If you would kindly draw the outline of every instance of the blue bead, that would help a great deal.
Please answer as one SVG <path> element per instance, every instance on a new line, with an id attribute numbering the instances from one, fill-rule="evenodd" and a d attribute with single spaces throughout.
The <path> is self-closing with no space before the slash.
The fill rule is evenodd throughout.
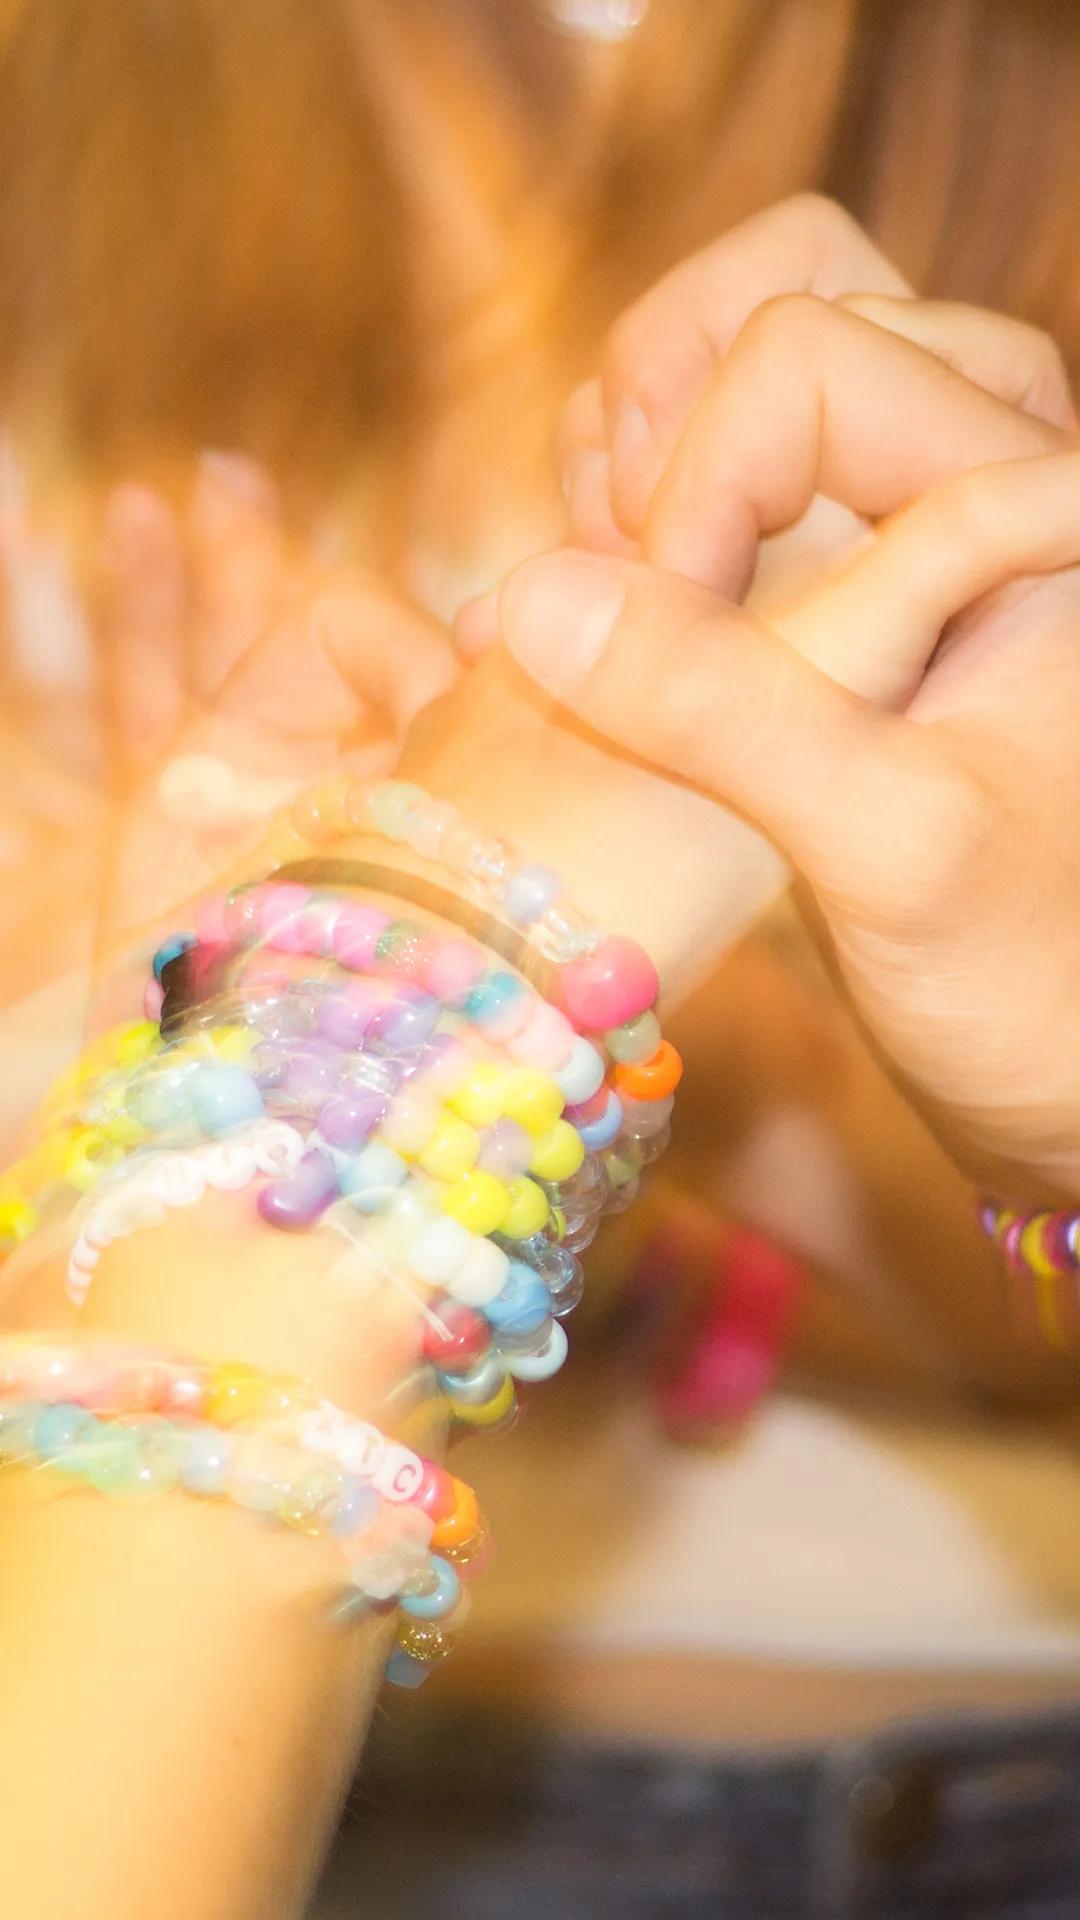
<path id="1" fill-rule="evenodd" d="M 196 934 L 192 933 L 178 933 L 168 937 L 153 955 L 152 968 L 155 979 L 160 982 L 164 967 L 197 944 Z"/>
<path id="2" fill-rule="evenodd" d="M 191 1493 L 208 1497 L 223 1496 L 227 1491 L 236 1452 L 236 1443 L 233 1437 L 213 1428 L 196 1428 L 185 1435 L 181 1457 L 180 1478 L 183 1486 Z"/>
<path id="3" fill-rule="evenodd" d="M 465 1011 L 469 1020 L 482 1031 L 490 1027 L 498 1027 L 500 1020 L 507 1010 L 521 1000 L 527 991 L 524 985 L 515 975 L 505 971 L 490 973 L 474 987 L 468 998 Z"/>
<path id="4" fill-rule="evenodd" d="M 407 1173 L 406 1163 L 394 1150 L 379 1142 L 372 1142 L 352 1159 L 339 1158 L 337 1162 L 337 1177 L 340 1190 L 360 1212 L 370 1214 L 378 1212 L 405 1180 Z"/>
<path id="5" fill-rule="evenodd" d="M 166 1133 L 183 1126 L 191 1119 L 197 1082 L 202 1070 L 196 1062 L 187 1061 L 175 1066 L 154 1067 L 136 1082 L 129 1097 L 128 1106 L 133 1117 L 151 1133 Z"/>
<path id="6" fill-rule="evenodd" d="M 595 1122 L 579 1125 L 578 1130 L 581 1139 L 587 1150 L 597 1151 L 611 1144 L 621 1130 L 623 1119 L 622 1107 L 617 1095 L 610 1093 L 603 1113 Z"/>
<path id="7" fill-rule="evenodd" d="M 402 1609 L 415 1618 L 431 1621 L 445 1617 L 457 1603 L 461 1593 L 461 1581 L 453 1565 L 440 1556 L 432 1555 L 431 1570 L 437 1581 L 436 1589 L 428 1594 L 404 1596 L 401 1601 Z"/>
<path id="8" fill-rule="evenodd" d="M 405 1689 L 415 1689 L 423 1685 L 431 1670 L 431 1663 L 422 1662 L 415 1659 L 400 1648 L 395 1647 L 389 1658 L 386 1669 L 386 1679 L 392 1684 Z"/>
<path id="9" fill-rule="evenodd" d="M 375 1489 L 354 1476 L 350 1476 L 343 1490 L 331 1531 L 334 1535 L 348 1537 L 364 1532 L 378 1518 L 382 1508 L 382 1499 Z"/>
<path id="10" fill-rule="evenodd" d="M 220 1064 L 201 1067 L 194 1088 L 194 1113 L 205 1132 L 214 1135 L 224 1134 L 263 1115 L 264 1107 L 262 1096 L 252 1075 L 239 1065 Z"/>
<path id="11" fill-rule="evenodd" d="M 42 1460 L 52 1460 L 67 1453 L 91 1436 L 97 1424 L 93 1415 L 78 1405 L 58 1403 L 46 1407 L 36 1421 L 33 1431 L 33 1447 Z"/>
<path id="12" fill-rule="evenodd" d="M 539 1329 L 550 1313 L 550 1300 L 547 1287 L 533 1268 L 518 1260 L 512 1260 L 507 1280 L 501 1293 L 484 1307 L 485 1316 L 497 1334 L 524 1335 Z"/>
<path id="13" fill-rule="evenodd" d="M 507 915 L 519 925 L 529 925 L 541 918 L 547 909 L 562 893 L 562 883 L 558 875 L 551 868 L 538 864 L 525 867 L 512 876 L 505 889 L 503 903 Z"/>

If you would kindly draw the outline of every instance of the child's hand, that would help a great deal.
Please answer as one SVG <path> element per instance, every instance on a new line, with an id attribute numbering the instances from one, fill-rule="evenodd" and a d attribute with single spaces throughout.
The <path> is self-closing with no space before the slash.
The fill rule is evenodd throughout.
<path id="1" fill-rule="evenodd" d="M 498 610 L 503 638 L 528 672 L 599 733 L 723 798 L 766 830 L 807 879 L 845 984 L 868 1028 L 960 1158 L 1009 1191 L 1080 1192 L 1080 572 L 1064 570 L 1080 560 L 1080 456 L 1056 430 L 1004 407 L 918 348 L 823 302 L 797 301 L 791 311 L 797 346 L 786 365 L 772 331 L 771 378 L 753 383 L 740 416 L 738 390 L 728 386 L 729 430 L 716 445 L 690 425 L 681 458 L 722 468 L 725 516 L 747 539 L 793 524 L 820 492 L 885 523 L 843 565 L 765 622 L 684 581 L 639 563 L 567 551 L 526 564 L 503 587 Z M 680 497 L 687 478 L 677 459 L 662 485 Z M 965 473 L 978 458 L 1010 463 Z"/>

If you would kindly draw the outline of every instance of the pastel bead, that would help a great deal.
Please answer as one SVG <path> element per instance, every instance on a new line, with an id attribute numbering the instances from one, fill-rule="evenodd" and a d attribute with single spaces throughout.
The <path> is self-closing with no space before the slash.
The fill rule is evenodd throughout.
<path id="1" fill-rule="evenodd" d="M 660 1046 L 662 1037 L 659 1021 L 651 1009 L 619 1027 L 611 1029 L 605 1036 L 606 1047 L 614 1061 L 624 1064 L 633 1064 L 651 1057 Z"/>
<path id="2" fill-rule="evenodd" d="M 560 1182 L 572 1179 L 584 1162 L 586 1148 L 578 1132 L 566 1119 L 559 1119 L 549 1133 L 538 1139 L 528 1170 L 539 1179 L 552 1182 Z"/>
<path id="3" fill-rule="evenodd" d="M 404 842 L 407 838 L 407 820 L 411 812 L 424 806 L 428 801 L 427 793 L 418 786 L 406 782 L 390 781 L 379 784 L 368 796 L 366 812 L 373 827 L 385 837 L 396 842 Z"/>
<path id="4" fill-rule="evenodd" d="M 508 1239 L 521 1240 L 543 1231 L 550 1217 L 550 1207 L 548 1199 L 542 1188 L 526 1176 L 521 1176 L 507 1185 L 509 1204 L 500 1230 Z"/>
<path id="5" fill-rule="evenodd" d="M 163 969 L 166 965 L 196 944 L 196 935 L 192 933 L 178 933 L 170 936 L 161 944 L 153 956 L 151 965 L 154 979 L 160 983 Z"/>
<path id="6" fill-rule="evenodd" d="M 332 1145 L 341 1148 L 359 1147 L 381 1123 L 387 1110 L 386 1097 L 371 1091 L 354 1087 L 338 1088 L 320 1109 L 318 1125 L 321 1136 Z"/>
<path id="7" fill-rule="evenodd" d="M 160 983 L 155 979 L 150 979 L 145 986 L 142 999 L 143 1012 L 147 1020 L 156 1025 L 160 1020 L 164 1004 L 164 991 Z"/>
<path id="8" fill-rule="evenodd" d="M 528 926 L 538 920 L 562 893 L 562 883 L 558 874 L 548 866 L 533 864 L 521 868 L 511 876 L 506 885 L 503 902 L 508 916 L 519 926 Z"/>
<path id="9" fill-rule="evenodd" d="M 338 1196 L 338 1174 L 333 1160 L 326 1151 L 316 1148 L 306 1152 L 293 1172 L 283 1179 L 267 1185 L 258 1194 L 257 1211 L 267 1223 L 286 1230 L 297 1231 L 309 1227 Z"/>
<path id="10" fill-rule="evenodd" d="M 505 971 L 496 971 L 487 975 L 470 993 L 465 1009 L 469 1021 L 488 1039 L 501 1044 L 508 1041 L 524 1024 L 530 1010 L 530 994 L 524 983 L 515 975 Z"/>
<path id="11" fill-rule="evenodd" d="M 327 1040 L 294 1046 L 288 1053 L 282 1078 L 282 1087 L 290 1099 L 309 1109 L 321 1108 L 340 1080 L 346 1057 L 342 1050 Z"/>
<path id="12" fill-rule="evenodd" d="M 213 1368 L 206 1383 L 205 1403 L 207 1420 L 215 1427 L 230 1427 L 266 1415 L 270 1391 L 268 1380 L 259 1369 L 240 1363 L 227 1362 Z"/>
<path id="13" fill-rule="evenodd" d="M 454 1566 L 439 1555 L 432 1555 L 430 1568 L 435 1584 L 432 1590 L 422 1594 L 405 1596 L 401 1603 L 403 1611 L 419 1620 L 439 1620 L 451 1613 L 461 1597 L 461 1580 Z"/>
<path id="14" fill-rule="evenodd" d="M 440 1111 L 436 1099 L 422 1088 L 407 1090 L 398 1096 L 388 1111 L 381 1130 L 381 1136 L 385 1143 L 402 1155 L 411 1158 L 419 1156 L 431 1142 L 437 1125 Z"/>
<path id="15" fill-rule="evenodd" d="M 501 1293 L 485 1306 L 486 1318 L 497 1335 L 518 1336 L 533 1333 L 547 1321 L 551 1311 L 549 1291 L 538 1274 L 523 1262 L 511 1260 L 506 1283 Z"/>
<path id="16" fill-rule="evenodd" d="M 534 1137 L 516 1121 L 502 1118 L 480 1136 L 480 1148 L 478 1164 L 486 1171 L 507 1182 L 520 1176 L 528 1170 L 536 1147 Z"/>
<path id="17" fill-rule="evenodd" d="M 463 1175 L 448 1188 L 443 1201 L 444 1210 L 475 1235 L 485 1236 L 500 1229 L 507 1215 L 510 1203 L 506 1186 L 492 1175 L 473 1168 Z"/>
<path id="18" fill-rule="evenodd" d="M 483 1308 L 504 1290 L 511 1264 L 505 1251 L 486 1238 L 477 1238 L 474 1242 L 466 1259 L 459 1271 L 447 1285 L 447 1290 L 457 1299 L 469 1305 Z"/>
<path id="19" fill-rule="evenodd" d="M 200 1067 L 193 1089 L 193 1107 L 195 1116 L 205 1132 L 215 1136 L 221 1135 L 262 1116 L 265 1110 L 262 1096 L 253 1076 L 243 1068 L 224 1064 Z"/>
<path id="20" fill-rule="evenodd" d="M 511 1072 L 503 1093 L 502 1111 L 505 1116 L 516 1121 L 536 1137 L 548 1133 L 562 1113 L 564 1101 L 560 1088 L 550 1076 L 536 1069 L 518 1068 Z"/>
<path id="21" fill-rule="evenodd" d="M 385 1673 L 386 1678 L 389 1683 L 403 1690 L 415 1690 L 423 1685 L 432 1671 L 434 1663 L 415 1658 L 396 1645 L 388 1658 Z"/>
<path id="22" fill-rule="evenodd" d="M 437 1120 L 434 1131 L 419 1157 L 419 1164 L 434 1178 L 446 1181 L 454 1181 L 477 1164 L 481 1149 L 481 1140 L 478 1131 L 454 1113 L 444 1109 Z M 497 1174 L 498 1168 L 486 1169 Z"/>
<path id="23" fill-rule="evenodd" d="M 464 1119 L 477 1128 L 491 1126 L 501 1115 L 511 1079 L 511 1071 L 495 1061 L 474 1061 L 457 1087 L 447 1096 L 449 1105 Z"/>
<path id="24" fill-rule="evenodd" d="M 466 1227 L 452 1217 L 444 1215 L 425 1225 L 413 1239 L 408 1250 L 408 1264 L 414 1276 L 429 1286 L 445 1286 L 452 1281 L 464 1264 L 472 1245 L 472 1237 Z"/>
<path id="25" fill-rule="evenodd" d="M 482 948 L 466 939 L 451 938 L 438 941 L 429 957 L 424 979 L 426 989 L 449 1009 L 463 1008 L 474 988 L 487 972 L 487 958 Z"/>
<path id="26" fill-rule="evenodd" d="M 680 1055 L 670 1042 L 663 1041 L 655 1053 L 644 1061 L 617 1065 L 615 1070 L 614 1083 L 617 1091 L 631 1099 L 646 1101 L 658 1100 L 674 1093 L 682 1077 L 683 1065 Z"/>
<path id="27" fill-rule="evenodd" d="M 213 893 L 204 898 L 198 905 L 195 912 L 195 931 L 200 945 L 216 947 L 228 944 L 229 935 L 226 919 L 227 897 L 220 893 Z"/>
<path id="28" fill-rule="evenodd" d="M 425 1462 L 422 1479 L 410 1503 L 437 1524 L 452 1515 L 455 1509 L 457 1482 L 446 1470 L 431 1462 Z"/>
<path id="29" fill-rule="evenodd" d="M 346 1480 L 330 1530 L 336 1537 L 349 1538 L 365 1533 L 379 1518 L 382 1508 L 382 1501 L 378 1491 L 351 1474 Z"/>
<path id="30" fill-rule="evenodd" d="M 604 1112 L 600 1117 L 579 1127 L 579 1136 L 584 1147 L 595 1152 L 611 1144 L 619 1133 L 623 1123 L 622 1104 L 612 1092 L 607 1099 Z"/>
<path id="31" fill-rule="evenodd" d="M 360 1047 L 376 1015 L 385 1002 L 384 992 L 371 983 L 358 979 L 349 983 L 347 991 L 330 994 L 318 1003 L 315 1022 L 317 1034 L 346 1051 L 354 1051 Z"/>
<path id="32" fill-rule="evenodd" d="M 477 1403 L 455 1400 L 454 1409 L 456 1418 L 463 1423 L 476 1427 L 488 1427 L 497 1426 L 508 1420 L 515 1410 L 516 1397 L 513 1379 L 507 1376 L 498 1392 L 491 1399 Z"/>
<path id="33" fill-rule="evenodd" d="M 507 1367 L 502 1353 L 489 1344 L 488 1349 L 468 1368 L 460 1372 L 446 1372 L 439 1375 L 440 1386 L 456 1412 L 465 1407 L 473 1408 L 484 1407 L 503 1393 L 507 1377 Z"/>
<path id="34" fill-rule="evenodd" d="M 564 1117 L 577 1129 L 600 1119 L 606 1112 L 611 1089 L 604 1083 L 598 1091 L 584 1101 L 567 1107 Z"/>
<path id="35" fill-rule="evenodd" d="M 373 1214 L 379 1211 L 407 1178 L 408 1170 L 406 1162 L 388 1146 L 373 1140 L 355 1158 L 340 1165 L 338 1171 L 340 1190 L 357 1210 L 366 1214 Z"/>
<path id="36" fill-rule="evenodd" d="M 383 1007 L 373 1018 L 369 1029 L 371 1037 L 393 1051 L 407 1051 L 421 1047 L 434 1031 L 441 1016 L 441 1006 L 433 996 L 417 992 L 403 994 Z"/>
<path id="37" fill-rule="evenodd" d="M 304 914 L 311 901 L 311 890 L 305 886 L 289 884 L 274 884 L 261 890 L 258 911 L 259 928 L 267 944 L 276 952 L 297 953 L 304 951 L 302 926 Z"/>
<path id="38" fill-rule="evenodd" d="M 377 908 L 356 902 L 348 902 L 334 927 L 332 942 L 334 956 L 344 968 L 361 973 L 369 971 L 373 965 L 376 947 L 391 922 L 389 914 Z"/>
<path id="39" fill-rule="evenodd" d="M 39 1457 L 46 1461 L 60 1458 L 86 1440 L 96 1429 L 97 1423 L 92 1413 L 79 1405 L 61 1403 L 45 1406 L 33 1426 L 33 1446 Z"/>
<path id="40" fill-rule="evenodd" d="M 406 919 L 390 921 L 376 943 L 372 963 L 375 973 L 421 987 L 429 966 L 436 938 L 424 924 Z"/>
<path id="41" fill-rule="evenodd" d="M 96 1185 L 107 1168 L 117 1163 L 123 1156 L 123 1150 L 118 1144 L 111 1142 L 100 1129 L 92 1127 L 77 1127 L 71 1132 L 64 1151 L 63 1166 L 64 1177 L 80 1192 L 88 1192 Z"/>
<path id="42" fill-rule="evenodd" d="M 426 1314 L 422 1342 L 422 1352 L 425 1359 L 440 1372 L 455 1372 L 470 1367 L 487 1352 L 491 1344 L 491 1331 L 485 1318 L 473 1308 L 452 1298 L 445 1298 L 432 1303 Z"/>
<path id="43" fill-rule="evenodd" d="M 236 1443 L 234 1437 L 211 1427 L 189 1431 L 185 1437 L 180 1473 L 181 1484 L 190 1493 L 208 1498 L 223 1497 L 227 1494 L 236 1456 Z"/>
<path id="44" fill-rule="evenodd" d="M 566 1011 L 579 1031 L 605 1031 L 623 1025 L 653 1007 L 659 993 L 659 980 L 654 966 L 645 951 L 633 940 L 617 935 L 606 937 L 593 951 L 563 966 L 558 983 Z"/>
<path id="45" fill-rule="evenodd" d="M 572 1043 L 569 1061 L 553 1076 L 568 1105 L 577 1106 L 593 1097 L 605 1081 L 605 1064 L 598 1050 L 582 1036 L 575 1036 Z"/>
<path id="46" fill-rule="evenodd" d="M 571 1057 L 572 1045 L 577 1037 L 570 1022 L 560 1010 L 536 996 L 532 1001 L 528 1015 L 522 1027 L 507 1041 L 507 1050 L 513 1059 L 525 1065 L 540 1068 L 554 1075 L 566 1067 Z"/>
<path id="47" fill-rule="evenodd" d="M 422 858 L 434 861 L 439 858 L 446 834 L 461 818 L 459 810 L 450 803 L 431 799 L 425 795 L 423 805 L 409 810 L 404 817 L 405 841 Z"/>
<path id="48" fill-rule="evenodd" d="M 558 1321 L 553 1321 L 546 1339 L 534 1353 L 511 1351 L 506 1356 L 507 1371 L 515 1378 L 524 1382 L 536 1382 L 549 1378 L 561 1368 L 567 1358 L 568 1344 L 566 1332 Z"/>
<path id="49" fill-rule="evenodd" d="M 156 1499 L 176 1486 L 179 1482 L 183 1443 L 181 1434 L 167 1421 L 137 1419 L 130 1422 L 122 1418 L 97 1428 L 92 1449 L 97 1456 L 87 1475 L 97 1489 L 115 1498 L 132 1502 Z"/>

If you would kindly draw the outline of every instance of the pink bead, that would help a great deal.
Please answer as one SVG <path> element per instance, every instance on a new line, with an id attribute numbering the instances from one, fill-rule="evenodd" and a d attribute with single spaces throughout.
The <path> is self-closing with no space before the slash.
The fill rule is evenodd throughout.
<path id="1" fill-rule="evenodd" d="M 268 887 L 259 904 L 259 926 L 268 944 L 279 952 L 298 953 L 304 951 L 303 936 L 304 915 L 311 902 L 311 889 L 301 885 L 282 884 Z"/>
<path id="2" fill-rule="evenodd" d="M 424 984 L 429 992 L 446 1006 L 451 1008 L 463 1005 L 471 991 L 486 974 L 488 962 L 484 951 L 472 942 L 455 937 L 439 941 L 426 969 Z"/>
<path id="3" fill-rule="evenodd" d="M 365 971 L 372 966 L 376 946 L 386 928 L 390 925 L 391 916 L 379 909 L 351 901 L 345 907 L 334 928 L 332 942 L 334 956 L 343 966 L 358 972 Z"/>
<path id="4" fill-rule="evenodd" d="M 536 998 L 524 1026 L 508 1042 L 508 1052 L 516 1061 L 553 1073 L 558 1072 L 568 1063 L 575 1034 L 570 1022 L 563 1013 L 546 1002 Z"/>
<path id="5" fill-rule="evenodd" d="M 160 1019 L 164 998 L 164 990 L 160 982 L 153 978 L 148 981 L 144 992 L 143 1003 L 144 1018 L 157 1024 Z"/>
<path id="6" fill-rule="evenodd" d="M 605 1082 L 588 1100 L 566 1108 L 563 1116 L 575 1127 L 589 1125 L 603 1117 L 607 1111 L 611 1090 Z"/>
<path id="7" fill-rule="evenodd" d="M 659 984 L 657 973 L 649 957 L 636 942 L 622 936 L 608 936 L 594 952 L 564 966 L 560 974 L 560 990 L 566 1010 L 578 1031 L 604 1031 L 624 1024 L 651 1008 L 658 996 Z"/>
<path id="8" fill-rule="evenodd" d="M 228 944 L 229 936 L 226 920 L 226 897 L 221 894 L 213 894 L 199 904 L 195 917 L 195 930 L 201 944 L 216 946 Z"/>

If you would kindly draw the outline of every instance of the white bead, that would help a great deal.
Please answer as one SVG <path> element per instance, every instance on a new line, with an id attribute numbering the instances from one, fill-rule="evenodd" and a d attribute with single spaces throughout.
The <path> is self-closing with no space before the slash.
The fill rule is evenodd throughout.
<path id="1" fill-rule="evenodd" d="M 372 1479 L 379 1470 L 386 1452 L 386 1442 L 378 1429 L 366 1422 L 357 1421 L 349 1423 L 337 1446 L 335 1456 L 345 1469 L 363 1479 Z"/>
<path id="2" fill-rule="evenodd" d="M 194 1156 L 181 1154 L 169 1156 L 150 1172 L 146 1184 L 150 1193 L 170 1207 L 182 1207 L 194 1205 L 203 1197 L 206 1189 L 206 1179 Z"/>
<path id="3" fill-rule="evenodd" d="M 397 1503 L 409 1501 L 421 1486 L 424 1476 L 424 1468 L 419 1458 L 406 1447 L 389 1442 L 384 1449 L 383 1456 L 371 1477 L 374 1488 L 388 1500 Z"/>
<path id="4" fill-rule="evenodd" d="M 502 1292 L 509 1274 L 509 1259 L 503 1250 L 487 1239 L 471 1236 L 473 1243 L 461 1268 L 447 1285 L 447 1289 L 455 1299 L 472 1306 L 483 1307 Z"/>
<path id="5" fill-rule="evenodd" d="M 568 1351 L 568 1339 L 565 1331 L 559 1322 L 555 1321 L 543 1348 L 536 1354 L 506 1352 L 503 1357 L 507 1370 L 517 1379 L 528 1382 L 535 1382 L 549 1378 L 561 1368 L 565 1361 Z"/>
<path id="6" fill-rule="evenodd" d="M 572 1045 L 570 1059 L 566 1065 L 552 1076 L 562 1092 L 568 1105 L 578 1105 L 592 1098 L 604 1082 L 605 1068 L 603 1060 L 596 1048 L 584 1038 L 576 1036 Z"/>
<path id="7" fill-rule="evenodd" d="M 209 1185 L 223 1191 L 238 1191 L 250 1183 L 256 1172 L 258 1164 L 255 1147 L 251 1141 L 237 1138 L 220 1142 L 206 1149 L 200 1156 L 201 1168 Z"/>
<path id="8" fill-rule="evenodd" d="M 259 1128 L 254 1137 L 254 1149 L 259 1170 L 271 1176 L 285 1175 L 294 1172 L 305 1150 L 304 1136 L 286 1122 L 271 1122 Z"/>
<path id="9" fill-rule="evenodd" d="M 445 1214 L 424 1227 L 410 1245 L 407 1256 L 410 1271 L 428 1286 L 447 1286 L 461 1270 L 471 1250 L 474 1237 L 461 1223 Z"/>

